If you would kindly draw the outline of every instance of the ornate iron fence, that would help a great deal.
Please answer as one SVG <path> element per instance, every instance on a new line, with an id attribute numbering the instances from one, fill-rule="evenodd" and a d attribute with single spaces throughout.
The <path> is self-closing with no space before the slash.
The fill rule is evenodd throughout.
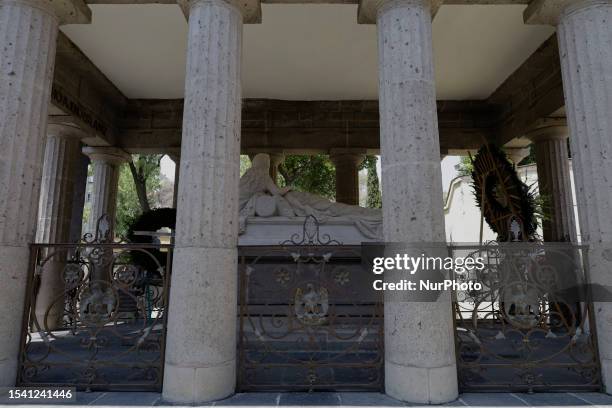
<path id="1" fill-rule="evenodd" d="M 19 359 L 20 364 L 17 382 L 20 386 L 65 385 L 90 390 L 113 390 L 128 389 L 161 391 L 166 329 L 166 315 L 172 251 L 172 245 L 136 244 L 112 242 L 108 237 L 107 222 L 101 217 L 95 236 L 87 235 L 79 244 L 32 244 L 31 257 Z"/>
<path id="2" fill-rule="evenodd" d="M 267 390 L 383 390 L 383 322 L 382 295 L 374 295 L 369 289 L 371 272 L 362 267 L 359 246 L 345 246 L 327 236 L 319 237 L 317 220 L 310 216 L 305 222 L 303 235 L 294 237 L 278 246 L 240 247 L 239 344 L 238 388 L 242 391 Z"/>
<path id="3" fill-rule="evenodd" d="M 598 390 L 602 385 L 591 302 L 585 247 L 571 244 L 508 243 L 479 246 L 461 246 L 449 247 L 454 257 L 484 258 L 484 269 L 456 273 L 455 279 L 461 282 L 481 282 L 483 290 L 457 291 L 454 298 L 458 370 L 460 386 L 464 391 L 507 390 L 525 391 L 546 390 Z"/>

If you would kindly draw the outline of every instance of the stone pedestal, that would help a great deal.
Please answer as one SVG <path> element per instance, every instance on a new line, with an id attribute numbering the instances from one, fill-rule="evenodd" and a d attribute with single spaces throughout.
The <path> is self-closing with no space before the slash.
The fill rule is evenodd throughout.
<path id="1" fill-rule="evenodd" d="M 567 144 L 568 132 L 566 126 L 556 124 L 544 124 L 537 127 L 526 135 L 535 145 L 539 192 L 541 196 L 546 197 L 550 212 L 549 217 L 543 221 L 543 237 L 545 242 L 576 242 L 576 228 L 571 187 L 571 183 Z"/>
<path id="2" fill-rule="evenodd" d="M 47 134 L 39 206 L 39 211 L 36 241 L 40 243 L 64 243 L 69 242 L 74 200 L 75 178 L 80 160 L 80 139 L 85 135 L 75 126 L 50 124 L 47 129 Z M 48 329 L 55 329 L 61 325 L 61 321 L 64 311 L 64 306 L 61 300 L 64 290 L 64 283 L 62 277 L 62 272 L 68 255 L 67 251 L 54 251 L 56 255 L 47 262 L 41 280 L 41 284 L 36 303 L 36 316 L 40 325 Z"/>
<path id="3" fill-rule="evenodd" d="M 241 11 L 232 3 L 221 0 L 195 0 L 190 3 L 189 14 L 188 49 L 180 172 L 174 259 L 170 298 L 163 392 L 164 400 L 179 403 L 200 403 L 220 399 L 231 395 L 235 391 L 236 368 L 238 196 L 240 161 L 241 96 L 241 50 L 243 17 Z"/>
<path id="4" fill-rule="evenodd" d="M 334 163 L 336 170 L 336 202 L 352 205 L 359 205 L 359 187 L 358 168 L 365 158 L 365 154 L 356 153 L 344 151 L 334 151 L 330 153 L 330 160 Z"/>
<path id="5" fill-rule="evenodd" d="M 569 129 L 574 177 L 582 241 L 589 245 L 589 271 L 592 282 L 607 287 L 612 286 L 612 170 L 612 50 L 612 0 L 537 0 L 525 10 L 525 19 L 527 23 L 556 25 L 565 97 L 565 107 Z M 601 362 L 604 388 L 609 394 L 612 387 L 612 304 L 608 302 L 599 302 L 594 298 L 599 351 Z"/>
<path id="6" fill-rule="evenodd" d="M 42 172 L 45 132 L 51 84 L 53 73 L 58 25 L 63 22 L 79 22 L 87 8 L 82 2 L 78 8 L 72 1 L 54 2 L 38 0 L 5 0 L 0 3 L 0 160 L 2 170 L 0 174 L 0 268 L 0 348 L 0 387 L 15 385 L 17 361 L 29 256 L 28 244 L 34 240 L 39 199 L 40 181 Z M 65 12 L 69 7 L 73 7 L 72 17 Z"/>
<path id="7" fill-rule="evenodd" d="M 111 231 L 110 235 L 112 238 L 116 219 L 117 193 L 118 185 L 119 167 L 124 163 L 131 159 L 130 155 L 120 149 L 103 147 L 85 147 L 82 152 L 90 158 L 93 168 L 93 186 L 91 206 L 87 229 L 88 233 L 95 233 L 98 220 L 106 213 L 111 223 Z"/>
<path id="8" fill-rule="evenodd" d="M 377 18 L 379 63 L 379 106 L 380 112 L 384 234 L 386 242 L 432 242 L 441 243 L 445 241 L 439 142 L 433 64 L 430 3 L 424 0 L 397 0 L 378 2 Z M 449 293 L 443 293 L 437 302 L 409 302 L 390 298 L 394 295 L 387 292 L 385 296 L 385 385 L 386 393 L 399 400 L 417 403 L 442 403 L 456 399 L 458 392 L 451 302 Z"/>

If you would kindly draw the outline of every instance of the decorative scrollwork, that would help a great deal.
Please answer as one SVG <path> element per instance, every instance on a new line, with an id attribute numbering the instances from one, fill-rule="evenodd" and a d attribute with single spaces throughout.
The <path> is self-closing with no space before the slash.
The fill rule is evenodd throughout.
<path id="1" fill-rule="evenodd" d="M 84 288 L 80 296 L 80 315 L 81 321 L 85 324 L 99 326 L 103 325 L 111 321 L 113 313 L 118 302 L 111 286 L 103 282 L 95 282 Z"/>
<path id="2" fill-rule="evenodd" d="M 32 277 L 27 296 L 28 324 L 24 326 L 24 340 L 21 346 L 18 385 L 31 386 L 38 384 L 71 384 L 80 389 L 126 389 L 160 391 L 161 387 L 165 335 L 168 283 L 170 264 L 161 265 L 151 251 L 156 250 L 172 251 L 172 245 L 132 244 L 113 241 L 110 226 L 103 216 L 98 222 L 96 234 L 86 234 L 81 242 L 73 244 L 32 244 L 34 264 L 30 268 Z M 145 270 L 131 262 L 134 252 L 151 259 L 152 270 Z"/>
<path id="3" fill-rule="evenodd" d="M 382 390 L 383 337 L 382 298 L 380 292 L 370 291 L 362 284 L 370 272 L 362 268 L 359 251 L 354 248 L 337 245 L 308 245 L 300 246 L 300 242 L 313 242 L 318 239 L 315 227 L 307 233 L 305 239 L 294 239 L 295 245 L 257 248 L 248 248 L 249 255 L 240 255 L 244 263 L 240 269 L 240 286 L 239 387 L 240 391 L 281 389 L 290 390 L 336 390 L 349 389 Z"/>
<path id="4" fill-rule="evenodd" d="M 280 243 L 280 245 L 318 245 L 322 246 L 331 245 L 342 245 L 342 243 L 331 238 L 330 234 L 324 234 L 320 237 L 320 224 L 316 217 L 310 215 L 305 218 L 302 230 L 302 234 L 296 233 L 291 236 L 291 238 Z"/>
<path id="5" fill-rule="evenodd" d="M 510 389 L 529 391 L 553 387 L 569 389 L 596 390 L 600 387 L 601 377 L 594 336 L 589 328 L 594 327 L 592 309 L 589 299 L 574 296 L 587 275 L 583 269 L 581 252 L 583 248 L 572 244 L 546 244 L 513 242 L 480 246 L 453 247 L 454 255 L 484 259 L 484 267 L 481 271 L 473 270 L 456 277 L 465 281 L 472 279 L 482 283 L 485 289 L 474 292 L 455 292 L 455 311 L 458 373 L 463 390 L 495 390 L 506 391 Z"/>
<path id="6" fill-rule="evenodd" d="M 294 305 L 295 315 L 299 321 L 306 325 L 317 325 L 325 323 L 327 318 L 329 307 L 329 295 L 328 290 L 324 287 L 322 287 L 315 289 L 313 284 L 307 283 L 305 289 L 298 287 L 295 292 Z"/>

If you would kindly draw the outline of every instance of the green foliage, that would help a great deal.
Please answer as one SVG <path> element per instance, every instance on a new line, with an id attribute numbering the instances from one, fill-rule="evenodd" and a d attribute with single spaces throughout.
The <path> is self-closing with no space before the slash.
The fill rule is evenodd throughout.
<path id="1" fill-rule="evenodd" d="M 471 175 L 473 171 L 473 165 L 470 157 L 468 156 L 462 156 L 459 163 L 456 167 L 459 176 L 471 176 Z"/>
<path id="2" fill-rule="evenodd" d="M 139 215 L 143 213 L 143 209 L 139 200 L 133 175 L 128 164 L 123 164 L 120 169 L 118 188 L 117 205 L 117 212 L 116 216 L 117 222 L 115 230 L 117 235 L 126 237 L 129 227 Z M 160 189 L 161 184 L 159 160 L 161 159 L 161 155 L 134 155 L 134 165 L 140 175 L 142 175 L 146 188 L 147 198 L 150 203 L 151 197 Z"/>
<path id="3" fill-rule="evenodd" d="M 333 200 L 335 199 L 335 167 L 327 155 L 291 155 L 285 157 L 284 161 L 279 167 L 279 174 L 283 177 L 279 177 L 280 187 L 291 186 L 297 190 L 308 192 L 326 197 Z"/>
<path id="4" fill-rule="evenodd" d="M 367 192 L 366 207 L 371 208 L 382 208 L 382 200 L 379 181 L 377 172 L 376 167 L 378 158 L 375 156 L 367 156 L 361 167 L 367 169 Z"/>
<path id="5" fill-rule="evenodd" d="M 517 217 L 522 222 L 524 238 L 530 240 L 537 239 L 536 234 L 538 223 L 536 215 L 537 204 L 534 190 L 520 180 L 515 167 L 507 158 L 505 152 L 494 144 L 490 144 L 481 147 L 473 160 L 472 185 L 478 207 L 482 209 L 483 214 L 489 226 L 497 235 L 499 241 L 508 241 L 510 234 L 508 223 L 512 217 Z"/>
<path id="6" fill-rule="evenodd" d="M 241 155 L 240 158 L 240 176 L 244 175 L 244 174 L 251 166 L 251 161 L 248 155 Z"/>

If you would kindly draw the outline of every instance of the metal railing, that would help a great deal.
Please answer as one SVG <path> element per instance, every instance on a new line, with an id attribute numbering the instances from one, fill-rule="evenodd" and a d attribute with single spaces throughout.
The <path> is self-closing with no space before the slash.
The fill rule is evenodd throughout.
<path id="1" fill-rule="evenodd" d="M 455 274 L 454 278 L 460 282 L 481 282 L 483 290 L 459 291 L 454 293 L 454 311 L 456 330 L 456 349 L 460 387 L 465 391 L 478 391 L 599 390 L 602 385 L 588 272 L 587 247 L 568 243 L 526 243 L 512 243 L 449 247 L 452 256 L 479 258 L 484 259 L 484 269 Z"/>
<path id="2" fill-rule="evenodd" d="M 110 241 L 98 232 L 93 236 L 86 236 L 82 242 L 75 244 L 32 244 L 19 361 L 17 384 L 22 386 L 65 385 L 87 390 L 122 390 L 127 389 L 161 391 L 163 372 L 169 281 L 171 270 L 172 245 L 136 244 Z"/>

